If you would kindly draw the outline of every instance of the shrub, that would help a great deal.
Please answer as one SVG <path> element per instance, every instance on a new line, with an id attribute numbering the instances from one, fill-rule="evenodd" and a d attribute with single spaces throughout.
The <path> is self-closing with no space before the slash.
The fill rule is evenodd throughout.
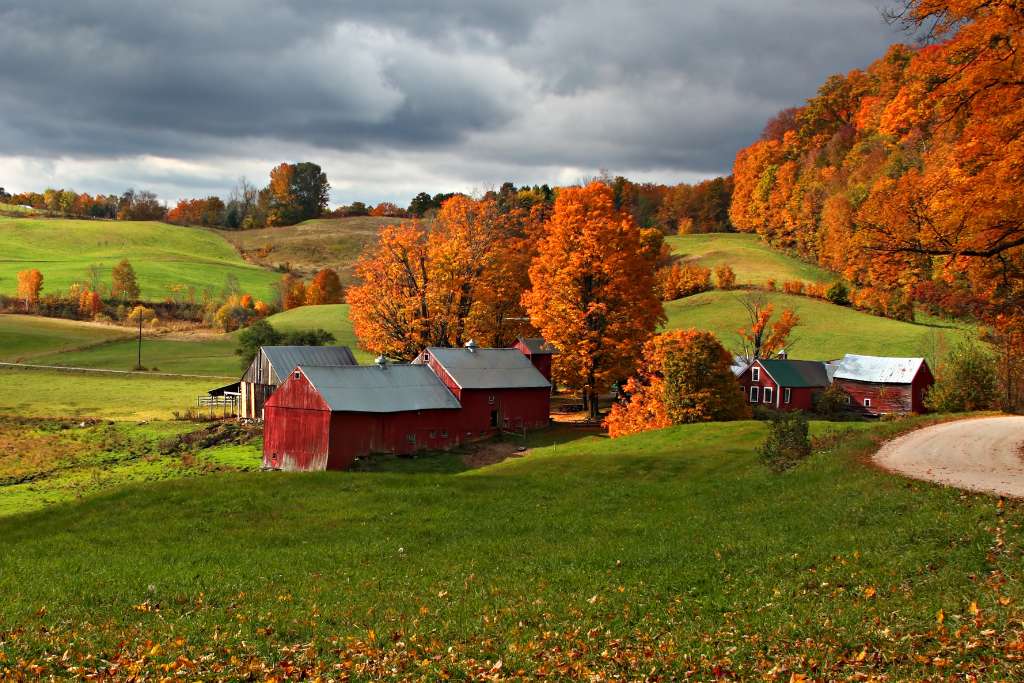
<path id="1" fill-rule="evenodd" d="M 938 379 L 927 395 L 925 403 L 929 409 L 941 412 L 960 412 L 989 409 L 995 406 L 998 398 L 998 386 L 995 359 L 991 353 L 976 343 L 965 341 L 953 349 L 938 370 Z"/>
<path id="2" fill-rule="evenodd" d="M 660 269 L 657 275 L 657 284 L 660 295 L 663 301 L 670 301 L 702 292 L 711 290 L 711 270 L 694 264 L 687 264 L 683 265 L 677 263 Z"/>
<path id="3" fill-rule="evenodd" d="M 776 291 L 776 281 L 773 279 L 768 279 L 765 284 L 765 288 L 769 291 Z"/>
<path id="4" fill-rule="evenodd" d="M 823 284 L 807 282 L 805 286 L 805 292 L 806 296 L 823 300 L 827 299 L 827 295 L 828 287 Z"/>
<path id="5" fill-rule="evenodd" d="M 736 276 L 732 268 L 727 264 L 722 264 L 715 269 L 715 276 L 718 289 L 723 290 L 730 290 L 734 288 L 736 283 Z"/>
<path id="6" fill-rule="evenodd" d="M 759 456 L 762 462 L 773 471 L 782 472 L 795 466 L 808 457 L 812 451 L 807 417 L 800 413 L 780 413 L 773 417 L 769 427 L 769 435 L 759 449 Z"/>
<path id="7" fill-rule="evenodd" d="M 816 414 L 826 417 L 832 417 L 840 413 L 846 405 L 847 395 L 838 385 L 832 385 L 815 396 L 814 406 Z"/>
<path id="8" fill-rule="evenodd" d="M 785 294 L 799 295 L 804 295 L 805 283 L 802 281 L 794 280 L 792 281 L 787 281 L 783 283 L 783 290 Z"/>
<path id="9" fill-rule="evenodd" d="M 846 285 L 840 281 L 835 281 L 829 288 L 826 293 L 826 299 L 835 305 L 846 306 L 850 305 L 849 295 L 849 291 Z"/>

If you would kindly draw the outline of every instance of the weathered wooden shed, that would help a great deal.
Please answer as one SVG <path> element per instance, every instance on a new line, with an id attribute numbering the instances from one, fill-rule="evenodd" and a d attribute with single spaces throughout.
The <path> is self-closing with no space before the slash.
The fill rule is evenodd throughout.
<path id="1" fill-rule="evenodd" d="M 454 394 L 462 406 L 463 436 L 481 436 L 501 430 L 519 431 L 546 427 L 550 421 L 550 383 L 525 355 L 518 349 L 479 348 L 471 341 L 463 348 L 428 347 L 413 363 L 428 366 Z"/>
<path id="2" fill-rule="evenodd" d="M 513 347 L 519 350 L 525 355 L 544 377 L 546 380 L 551 381 L 552 373 L 552 363 L 553 357 L 557 352 L 555 347 L 540 337 L 529 338 L 519 337 Z"/>
<path id="3" fill-rule="evenodd" d="M 913 413 L 922 413 L 926 411 L 924 401 L 927 391 L 934 383 L 934 377 L 924 358 L 881 357 L 846 354 L 836 367 L 833 377 L 833 383 L 844 391 L 852 408 L 869 415 Z"/>
<path id="4" fill-rule="evenodd" d="M 408 454 L 423 449 L 439 450 L 455 446 L 463 440 L 460 404 L 452 393 L 428 367 L 416 365 L 392 365 L 381 363 L 374 366 L 301 366 L 294 369 L 265 405 L 263 464 L 267 468 L 305 471 L 348 468 L 356 458 L 374 453 Z"/>
<path id="5" fill-rule="evenodd" d="M 350 348 L 343 346 L 263 346 L 243 374 L 240 381 L 240 417 L 261 420 L 266 401 L 293 369 L 301 365 L 308 366 L 353 366 L 358 364 Z"/>
<path id="6" fill-rule="evenodd" d="M 760 405 L 782 411 L 808 411 L 813 410 L 815 395 L 829 386 L 828 372 L 824 363 L 817 361 L 810 361 L 771 359 L 755 359 L 739 372 L 738 379 L 747 401 L 752 405 Z"/>

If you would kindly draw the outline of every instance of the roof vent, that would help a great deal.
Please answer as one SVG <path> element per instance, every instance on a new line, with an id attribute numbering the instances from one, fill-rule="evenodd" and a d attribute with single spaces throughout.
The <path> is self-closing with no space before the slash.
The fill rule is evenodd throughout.
<path id="1" fill-rule="evenodd" d="M 381 355 L 376 358 L 374 362 L 379 368 L 386 369 L 388 362 L 387 358 Z"/>
<path id="2" fill-rule="evenodd" d="M 467 350 L 471 352 L 475 352 L 478 347 L 477 343 L 473 339 L 467 341 L 464 346 Z"/>
<path id="3" fill-rule="evenodd" d="M 788 352 L 784 349 L 780 349 L 777 355 L 777 358 L 781 360 L 787 360 L 788 358 Z"/>

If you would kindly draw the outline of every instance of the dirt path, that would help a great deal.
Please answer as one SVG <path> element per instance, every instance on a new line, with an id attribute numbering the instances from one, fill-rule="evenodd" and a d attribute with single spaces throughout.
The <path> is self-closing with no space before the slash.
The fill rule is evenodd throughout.
<path id="1" fill-rule="evenodd" d="M 935 482 L 969 490 L 1024 499 L 1024 417 L 1016 416 L 995 417 L 963 420 L 936 425 L 912 432 L 885 444 L 875 456 L 875 462 L 883 468 L 909 477 Z"/>

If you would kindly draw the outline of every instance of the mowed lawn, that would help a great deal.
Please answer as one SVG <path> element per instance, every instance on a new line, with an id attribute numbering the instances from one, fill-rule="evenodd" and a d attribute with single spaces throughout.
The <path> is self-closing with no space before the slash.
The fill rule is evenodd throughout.
<path id="1" fill-rule="evenodd" d="M 710 233 L 703 234 L 666 237 L 666 242 L 676 254 L 684 260 L 712 269 L 723 264 L 730 265 L 736 274 L 738 285 L 763 285 L 769 280 L 774 280 L 780 288 L 786 280 L 800 280 L 808 282 L 825 283 L 835 281 L 839 276 L 790 256 L 767 245 L 757 235 L 736 233 Z"/>
<path id="2" fill-rule="evenodd" d="M 230 334 L 202 334 L 193 338 L 169 337 L 144 337 L 142 347 L 142 366 L 151 370 L 180 374 L 195 374 L 228 377 L 240 375 L 242 363 L 236 353 L 238 332 Z M 332 332 L 336 338 L 336 344 L 350 346 L 360 363 L 372 362 L 373 355 L 360 350 L 348 318 L 348 304 L 302 307 L 271 316 L 267 320 L 276 328 L 285 331 L 322 328 Z M 100 345 L 76 351 L 56 353 L 40 356 L 32 361 L 40 364 L 121 370 L 133 370 L 137 361 L 137 345 L 134 339 Z"/>
<path id="3" fill-rule="evenodd" d="M 93 265 L 100 265 L 104 281 L 109 285 L 112 266 L 127 257 L 136 271 L 143 299 L 164 300 L 174 285 L 193 286 L 198 299 L 207 286 L 219 295 L 229 274 L 237 278 L 241 289 L 257 298 L 270 299 L 280 275 L 244 262 L 232 246 L 218 234 L 210 230 L 182 227 L 156 222 L 100 221 L 36 218 L 13 218 L 0 216 L 0 293 L 16 294 L 18 272 L 30 268 L 38 268 L 44 275 L 44 293 L 65 292 L 71 284 L 88 282 L 88 268 Z"/>
<path id="4" fill-rule="evenodd" d="M 81 322 L 24 315 L 10 315 L 0 314 L 0 361 L 5 362 L 33 361 L 35 357 L 47 354 L 85 347 L 128 336 L 129 332 L 115 327 Z"/>
<path id="5" fill-rule="evenodd" d="M 249 260 L 269 268 L 284 266 L 310 276 L 323 267 L 336 269 L 345 285 L 351 283 L 353 265 L 364 249 L 375 241 L 380 230 L 385 226 L 400 223 L 404 219 L 364 216 L 333 219 L 315 219 L 293 226 L 241 231 L 222 231 L 222 235 L 244 253 Z"/>
<path id="6" fill-rule="evenodd" d="M 773 305 L 777 314 L 789 307 L 800 317 L 800 323 L 791 335 L 788 350 L 792 358 L 824 360 L 840 358 L 847 353 L 888 356 L 925 357 L 934 362 L 972 331 L 969 325 L 938 320 L 921 315 L 915 324 L 875 316 L 815 299 L 778 293 L 762 293 L 766 300 Z M 751 324 L 741 301 L 748 294 L 743 291 L 711 291 L 666 303 L 667 329 L 682 329 L 694 327 L 713 331 L 726 347 L 735 352 L 742 351 L 738 330 Z"/>
<path id="7" fill-rule="evenodd" d="M 308 474 L 236 473 L 143 484 L 0 521 L 0 630 L 19 636 L 0 640 L 0 666 L 39 677 L 115 673 L 188 679 L 288 677 L 378 679 L 657 678 L 802 680 L 964 678 L 972 671 L 989 680 L 1019 679 L 1024 568 L 1021 507 L 887 475 L 858 461 L 882 438 L 914 423 L 814 427 L 817 434 L 836 433 L 810 461 L 783 475 L 772 474 L 757 462 L 754 450 L 766 432 L 762 423 L 681 426 L 619 440 L 571 434 L 544 435 L 526 455 L 488 468 L 447 475 L 421 457 L 389 471 Z"/>
<path id="8" fill-rule="evenodd" d="M 197 397 L 223 381 L 185 378 L 169 378 L 139 374 L 93 373 L 30 369 L 0 369 L 0 414 L 24 417 L 55 417 L 100 418 L 119 420 L 171 419 L 174 411 L 181 411 L 195 406 Z"/>

